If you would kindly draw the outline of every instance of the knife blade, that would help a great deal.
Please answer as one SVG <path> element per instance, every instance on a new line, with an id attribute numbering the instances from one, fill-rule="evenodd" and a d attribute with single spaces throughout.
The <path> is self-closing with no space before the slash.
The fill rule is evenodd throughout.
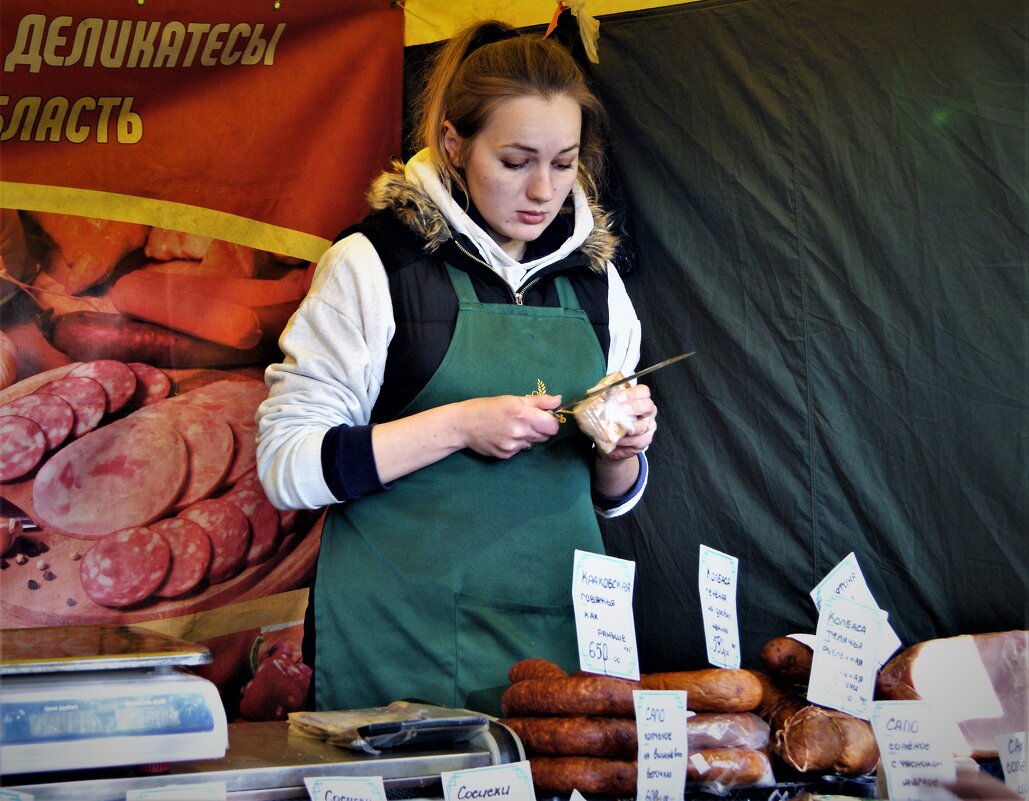
<path id="1" fill-rule="evenodd" d="M 563 404 L 563 408 L 551 411 L 552 414 L 572 414 L 575 407 L 589 399 L 604 393 L 610 389 L 656 371 L 676 362 L 694 355 L 697 351 L 691 351 L 668 358 L 601 387 L 594 388 L 567 404 Z"/>

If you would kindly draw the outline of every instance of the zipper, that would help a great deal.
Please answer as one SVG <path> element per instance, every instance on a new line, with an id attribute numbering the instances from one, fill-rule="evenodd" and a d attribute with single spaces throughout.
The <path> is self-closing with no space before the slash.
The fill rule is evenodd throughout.
<path id="1" fill-rule="evenodd" d="M 523 299 L 524 295 L 533 285 L 539 281 L 541 276 L 535 276 L 522 286 L 518 291 L 514 292 L 514 296 L 516 305 L 523 305 Z"/>
<path id="2" fill-rule="evenodd" d="M 511 295 L 512 299 L 516 305 L 520 306 L 524 305 L 524 294 L 536 283 L 544 276 L 538 273 L 518 290 L 512 290 L 506 282 L 501 282 Z M 477 254 L 470 252 L 459 239 L 454 239 L 454 241 L 460 251 L 469 258 L 487 268 L 491 274 L 495 274 L 491 266 Z"/>

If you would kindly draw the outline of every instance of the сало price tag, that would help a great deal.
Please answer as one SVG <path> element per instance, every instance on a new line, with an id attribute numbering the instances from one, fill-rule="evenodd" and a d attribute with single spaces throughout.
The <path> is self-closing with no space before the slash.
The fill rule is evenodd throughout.
<path id="1" fill-rule="evenodd" d="M 683 801 L 687 775 L 687 693 L 682 691 L 638 691 L 633 692 L 637 730 L 638 749 L 637 758 L 637 798 L 643 801 Z"/>
<path id="2" fill-rule="evenodd" d="M 632 604 L 635 563 L 603 555 L 576 550 L 573 568 L 573 601 L 581 669 L 586 672 L 640 680 Z"/>
<path id="3" fill-rule="evenodd" d="M 930 705 L 920 701 L 881 701 L 872 703 L 871 722 L 881 755 L 880 765 L 885 772 L 888 788 L 888 797 L 893 801 L 953 801 L 954 796 L 941 785 L 955 781 L 956 771 L 953 753 L 948 744 L 936 710 Z"/>
<path id="4" fill-rule="evenodd" d="M 995 740 L 1005 783 L 1010 789 L 1025 799 L 1029 799 L 1029 752 L 1029 734 L 1025 731 L 1002 735 L 996 735 Z"/>

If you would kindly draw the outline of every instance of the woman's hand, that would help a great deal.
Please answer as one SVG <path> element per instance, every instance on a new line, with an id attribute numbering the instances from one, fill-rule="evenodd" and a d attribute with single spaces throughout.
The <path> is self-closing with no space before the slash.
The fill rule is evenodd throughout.
<path id="1" fill-rule="evenodd" d="M 372 431 L 372 445 L 380 480 L 384 484 L 437 462 L 455 452 L 468 448 L 482 455 L 503 459 L 507 459 L 558 432 L 559 420 L 547 410 L 560 408 L 561 396 L 540 395 L 522 396 L 505 395 L 478 398 L 446 404 L 395 420 L 375 425 Z"/>
<path id="2" fill-rule="evenodd" d="M 543 442 L 557 433 L 560 421 L 548 411 L 560 408 L 561 396 L 533 395 L 524 396 L 504 395 L 500 396 L 470 399 L 462 404 L 465 446 L 479 454 L 501 459 L 507 459 L 539 442 Z"/>
<path id="3" fill-rule="evenodd" d="M 613 498 L 621 497 L 631 489 L 639 475 L 639 462 L 636 456 L 651 445 L 657 426 L 657 408 L 652 399 L 648 385 L 637 384 L 620 390 L 619 400 L 635 419 L 634 427 L 622 437 L 611 452 L 606 455 L 597 448 L 594 487 L 601 495 Z"/>
<path id="4" fill-rule="evenodd" d="M 656 420 L 657 408 L 652 399 L 649 387 L 641 383 L 620 389 L 619 394 L 619 401 L 629 414 L 635 418 L 635 425 L 618 442 L 613 450 L 607 455 L 598 452 L 598 459 L 616 462 L 632 458 L 647 448 L 652 442 L 657 426 Z"/>

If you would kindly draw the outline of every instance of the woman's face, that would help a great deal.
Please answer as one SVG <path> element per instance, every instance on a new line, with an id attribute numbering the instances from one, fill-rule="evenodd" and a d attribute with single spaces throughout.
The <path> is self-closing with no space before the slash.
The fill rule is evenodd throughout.
<path id="1" fill-rule="evenodd" d="M 506 253 L 516 259 L 521 258 L 527 242 L 535 240 L 553 220 L 569 194 L 576 180 L 581 122 L 581 111 L 578 103 L 565 94 L 547 100 L 535 95 L 506 100 L 493 113 L 486 124 L 469 143 L 462 159 L 461 154 L 463 140 L 447 122 L 443 141 L 454 165 L 463 170 L 471 200 L 488 225 L 490 234 Z"/>

